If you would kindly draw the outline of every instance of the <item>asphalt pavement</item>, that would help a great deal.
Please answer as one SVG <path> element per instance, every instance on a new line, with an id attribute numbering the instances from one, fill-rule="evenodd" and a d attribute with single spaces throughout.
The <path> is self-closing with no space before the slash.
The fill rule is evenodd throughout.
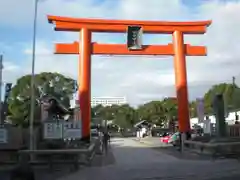
<path id="1" fill-rule="evenodd" d="M 133 139 L 129 138 L 123 139 L 119 138 L 112 141 L 112 150 L 115 159 L 115 163 L 100 167 L 87 168 L 83 170 L 64 178 L 59 180 L 75 180 L 79 179 L 88 180 L 96 179 L 107 180 L 153 180 L 173 180 L 178 179 L 193 180 L 204 180 L 209 179 L 222 180 L 222 179 L 229 180 L 240 179 L 240 173 L 239 171 L 240 165 L 237 161 L 233 160 L 223 160 L 214 162 L 206 160 L 207 161 L 200 161 L 197 159 L 177 158 L 179 157 L 153 149 L 153 145 L 149 145 L 145 143 L 140 143 Z"/>
<path id="2" fill-rule="evenodd" d="M 91 167 L 82 167 L 79 171 L 75 172 L 70 171 L 66 168 L 63 170 L 59 170 L 59 172 L 47 173 L 43 171 L 36 171 L 37 180 L 90 180 L 98 179 L 102 180 L 173 180 L 178 179 L 193 180 L 205 180 L 209 179 L 214 180 L 236 180 L 240 179 L 240 163 L 235 160 L 220 160 L 215 162 L 208 160 L 202 161 L 198 159 L 190 158 L 181 158 L 178 156 L 174 155 L 174 149 L 171 153 L 167 153 L 169 150 L 160 150 L 167 147 L 162 146 L 157 139 L 145 140 L 143 141 L 149 141 L 149 143 L 136 141 L 135 139 L 129 138 L 114 138 L 111 143 L 111 148 L 108 154 L 102 157 L 97 157 Z M 0 176 L 0 180 L 8 180 L 3 177 Z M 176 155 L 180 152 L 175 151 Z"/>

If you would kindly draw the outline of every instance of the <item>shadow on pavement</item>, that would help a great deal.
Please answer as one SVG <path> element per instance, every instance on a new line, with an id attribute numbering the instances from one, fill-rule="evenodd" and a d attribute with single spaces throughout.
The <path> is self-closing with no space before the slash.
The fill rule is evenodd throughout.
<path id="1" fill-rule="evenodd" d="M 164 146 L 162 147 L 150 147 L 154 150 L 156 150 L 160 152 L 174 157 L 179 159 L 186 160 L 192 160 L 207 161 L 211 161 L 212 159 L 213 158 L 209 155 L 206 155 L 194 153 L 189 151 L 190 150 L 185 149 L 182 153 L 179 149 L 179 148 L 171 146 Z"/>
<path id="2" fill-rule="evenodd" d="M 52 171 L 49 170 L 49 167 L 45 166 L 42 166 L 34 167 L 35 180 L 50 180 L 65 179 L 64 177 L 68 178 L 67 177 L 67 176 L 78 172 L 73 170 L 73 166 L 69 165 L 54 165 L 54 167 Z M 113 154 L 111 148 L 110 148 L 107 154 L 101 155 L 96 155 L 92 162 L 90 167 L 86 166 L 82 166 L 79 171 L 81 171 L 84 169 L 92 167 L 100 167 L 110 165 L 115 163 L 115 159 Z M 10 176 L 11 170 L 15 167 L 8 167 L 10 168 L 1 169 L 0 172 L 0 180 L 10 180 Z"/>
<path id="3" fill-rule="evenodd" d="M 70 167 L 66 166 L 57 166 L 50 172 L 48 167 L 34 167 L 35 180 L 55 180 L 61 177 L 63 177 L 69 175 L 72 171 Z M 7 169 L 9 170 L 1 170 L 0 173 L 0 179 L 3 180 L 10 180 L 11 169 Z"/>
<path id="4" fill-rule="evenodd" d="M 106 153 L 103 155 L 97 155 L 94 159 L 91 165 L 91 167 L 99 167 L 115 164 L 116 162 L 116 160 L 113 153 L 111 148 L 109 148 L 108 151 L 108 153 Z"/>

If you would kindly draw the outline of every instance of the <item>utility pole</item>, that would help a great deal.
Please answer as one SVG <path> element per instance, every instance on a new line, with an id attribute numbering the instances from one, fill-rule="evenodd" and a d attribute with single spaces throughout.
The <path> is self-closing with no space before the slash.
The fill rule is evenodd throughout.
<path id="1" fill-rule="evenodd" d="M 2 101 L 2 85 L 3 85 L 2 81 L 2 77 L 3 63 L 3 55 L 0 55 L 0 124 L 1 124 L 5 123 L 3 122 L 4 120 L 2 118 L 3 111 L 2 108 L 3 107 L 2 104 L 3 104 Z"/>
<path id="2" fill-rule="evenodd" d="M 232 106 L 235 106 L 234 105 L 234 98 L 233 100 L 234 97 L 236 84 L 235 81 L 236 79 L 234 75 L 232 78 L 232 87 L 233 85 L 232 89 L 233 87 L 232 91 L 230 99 L 231 99 Z M 233 108 L 234 108 L 235 107 L 233 107 Z"/>
<path id="3" fill-rule="evenodd" d="M 31 100 L 30 117 L 29 127 L 30 139 L 30 150 L 33 150 L 34 148 L 34 140 L 35 140 L 33 136 L 34 136 L 34 130 L 33 126 L 34 122 L 35 102 L 36 101 L 35 94 L 34 89 L 35 91 L 35 60 L 36 42 L 36 38 L 37 22 L 38 4 L 38 0 L 35 0 L 34 11 L 33 28 L 33 36 L 32 57 L 32 64 L 31 81 Z"/>
<path id="4" fill-rule="evenodd" d="M 232 83 L 235 87 L 235 81 L 236 79 L 234 75 L 232 78 Z"/>

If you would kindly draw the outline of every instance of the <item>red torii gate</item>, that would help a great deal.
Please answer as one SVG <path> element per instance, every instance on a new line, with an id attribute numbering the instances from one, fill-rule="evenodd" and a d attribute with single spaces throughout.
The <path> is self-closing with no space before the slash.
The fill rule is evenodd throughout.
<path id="1" fill-rule="evenodd" d="M 84 139 L 89 139 L 90 135 L 91 107 L 91 54 L 100 55 L 106 54 L 115 55 L 167 55 L 174 56 L 175 83 L 177 94 L 179 130 L 184 133 L 190 130 L 188 102 L 187 75 L 185 56 L 206 56 L 206 48 L 203 46 L 192 46 L 184 43 L 184 34 L 203 34 L 206 32 L 206 28 L 211 24 L 211 21 L 185 22 L 170 22 L 148 21 L 118 20 L 87 19 L 62 17 L 56 16 L 48 16 L 49 23 L 55 23 L 55 31 L 74 31 L 80 33 L 80 38 L 78 41 L 71 44 L 56 44 L 55 54 L 78 54 L 79 56 L 78 74 L 79 90 L 79 95 L 83 130 L 82 135 Z M 92 32 L 125 33 L 129 26 L 136 26 L 141 27 L 144 33 L 167 34 L 173 34 L 173 43 L 165 45 L 143 45 L 141 49 L 133 50 L 129 50 L 126 44 L 99 44 L 91 41 L 92 36 Z"/>

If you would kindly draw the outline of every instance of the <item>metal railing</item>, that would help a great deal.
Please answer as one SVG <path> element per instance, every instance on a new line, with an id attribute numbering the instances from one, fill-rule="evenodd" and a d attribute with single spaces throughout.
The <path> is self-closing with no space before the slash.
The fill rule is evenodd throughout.
<path id="1" fill-rule="evenodd" d="M 23 160 L 24 161 L 27 161 L 32 164 L 37 165 L 47 164 L 52 169 L 54 164 L 71 164 L 73 165 L 75 169 L 79 169 L 79 165 L 91 165 L 91 163 L 96 153 L 96 142 L 92 142 L 88 148 L 82 149 L 48 149 L 28 150 L 20 150 L 19 153 L 19 160 L 21 164 Z M 30 154 L 31 155 L 32 155 L 36 158 L 29 160 L 29 158 Z M 40 157 L 38 156 L 44 156 L 45 158 L 40 160 L 36 157 Z"/>

